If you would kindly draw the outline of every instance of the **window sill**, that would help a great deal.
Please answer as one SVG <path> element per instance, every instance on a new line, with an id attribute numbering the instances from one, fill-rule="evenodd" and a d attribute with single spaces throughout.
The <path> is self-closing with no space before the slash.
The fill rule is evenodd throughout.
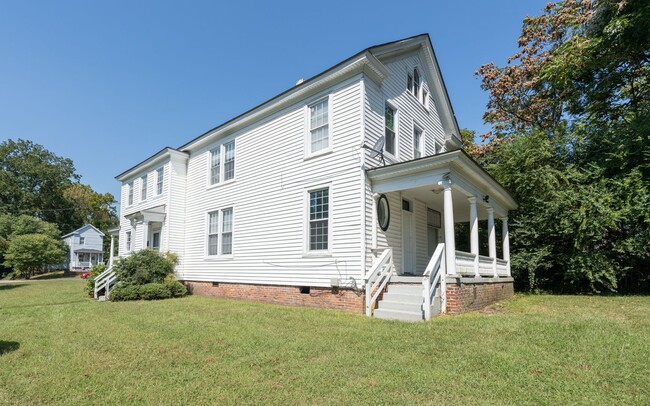
<path id="1" fill-rule="evenodd" d="M 302 254 L 302 258 L 331 258 L 333 254 L 329 251 L 317 251 L 315 252 L 306 252 Z"/>
<path id="2" fill-rule="evenodd" d="M 215 256 L 206 256 L 204 257 L 204 261 L 211 262 L 216 262 L 233 260 L 233 255 L 219 255 Z"/>
<path id="3" fill-rule="evenodd" d="M 207 190 L 215 189 L 220 187 L 235 183 L 236 182 L 236 178 L 235 178 L 219 183 L 207 186 L 206 189 Z"/>
<path id="4" fill-rule="evenodd" d="M 303 161 L 307 161 L 313 159 L 333 153 L 333 149 L 331 148 L 326 148 L 328 149 L 321 150 L 317 152 L 305 155 L 303 159 Z"/>

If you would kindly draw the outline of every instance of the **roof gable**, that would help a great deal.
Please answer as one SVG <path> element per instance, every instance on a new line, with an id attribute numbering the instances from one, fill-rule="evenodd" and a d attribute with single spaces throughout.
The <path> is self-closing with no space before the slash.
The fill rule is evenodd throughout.
<path id="1" fill-rule="evenodd" d="M 85 224 L 85 225 L 75 230 L 74 231 L 63 236 L 60 238 L 64 239 L 70 236 L 80 234 L 83 232 L 87 231 L 89 229 L 93 230 L 97 233 L 102 236 L 105 234 L 91 224 Z"/>

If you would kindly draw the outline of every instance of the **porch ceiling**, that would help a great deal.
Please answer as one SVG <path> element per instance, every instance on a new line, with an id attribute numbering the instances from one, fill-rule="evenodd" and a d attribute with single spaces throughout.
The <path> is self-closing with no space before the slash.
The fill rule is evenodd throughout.
<path id="1" fill-rule="evenodd" d="M 442 181 L 446 178 L 451 181 L 455 221 L 469 221 L 469 203 L 467 198 L 472 196 L 476 198 L 479 211 L 479 218 L 487 218 L 486 204 L 482 204 L 485 197 L 489 195 L 489 205 L 494 208 L 497 215 L 506 215 L 508 211 L 517 208 L 517 204 L 506 189 L 502 186 L 464 152 L 460 149 L 436 155 L 367 170 L 368 176 L 372 184 L 373 193 L 385 193 L 398 191 L 433 205 L 434 209 L 443 205 Z"/>

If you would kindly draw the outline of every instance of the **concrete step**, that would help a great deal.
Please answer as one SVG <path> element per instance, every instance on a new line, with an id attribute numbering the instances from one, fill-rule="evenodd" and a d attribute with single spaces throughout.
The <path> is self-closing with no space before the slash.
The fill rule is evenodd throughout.
<path id="1" fill-rule="evenodd" d="M 388 288 L 388 292 L 392 293 L 409 294 L 416 294 L 422 296 L 423 292 L 423 284 L 397 284 L 389 283 Z"/>
<path id="2" fill-rule="evenodd" d="M 422 312 L 415 312 L 395 310 L 379 309 L 374 310 L 374 316 L 378 318 L 385 319 L 407 321 L 422 321 L 423 317 Z"/>
<path id="3" fill-rule="evenodd" d="M 100 295 L 102 296 L 98 296 L 98 301 L 106 301 L 106 296 L 104 295 Z"/>
<path id="4" fill-rule="evenodd" d="M 391 310 L 395 310 L 413 312 L 417 312 L 421 311 L 422 307 L 422 303 L 408 303 L 397 301 L 383 300 L 378 303 L 378 309 Z"/>
<path id="5" fill-rule="evenodd" d="M 423 299 L 422 294 L 417 295 L 398 293 L 387 292 L 383 294 L 382 301 L 384 300 L 396 302 L 415 304 L 423 304 Z"/>

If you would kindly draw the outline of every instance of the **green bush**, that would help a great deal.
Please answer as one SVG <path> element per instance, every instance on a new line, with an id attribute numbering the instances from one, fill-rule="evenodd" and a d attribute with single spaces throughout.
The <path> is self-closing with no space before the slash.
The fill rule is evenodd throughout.
<path id="1" fill-rule="evenodd" d="M 86 291 L 89 296 L 93 296 L 94 292 L 95 280 L 97 276 L 106 270 L 106 265 L 102 263 L 99 263 L 94 265 L 91 269 L 91 274 L 87 277 L 86 282 L 86 288 L 85 286 Z"/>
<path id="2" fill-rule="evenodd" d="M 134 253 L 127 257 L 119 260 L 115 263 L 114 268 L 120 281 L 138 285 L 144 285 L 150 283 L 163 283 L 167 275 L 172 273 L 177 262 L 177 257 L 173 254 L 163 254 L 157 251 L 149 249 L 145 249 Z"/>
<path id="3" fill-rule="evenodd" d="M 141 295 L 141 286 L 134 285 L 130 284 L 122 284 L 118 283 L 112 290 L 110 290 L 109 300 L 114 301 L 121 301 L 136 300 L 140 299 Z"/>
<path id="4" fill-rule="evenodd" d="M 172 284 L 167 286 L 171 293 L 172 297 L 181 297 L 186 295 L 187 293 L 187 287 L 179 281 L 176 281 Z"/>
<path id="5" fill-rule="evenodd" d="M 171 297 L 172 293 L 166 285 L 162 283 L 149 283 L 143 285 L 139 287 L 140 293 L 140 298 L 146 300 L 166 299 Z"/>

